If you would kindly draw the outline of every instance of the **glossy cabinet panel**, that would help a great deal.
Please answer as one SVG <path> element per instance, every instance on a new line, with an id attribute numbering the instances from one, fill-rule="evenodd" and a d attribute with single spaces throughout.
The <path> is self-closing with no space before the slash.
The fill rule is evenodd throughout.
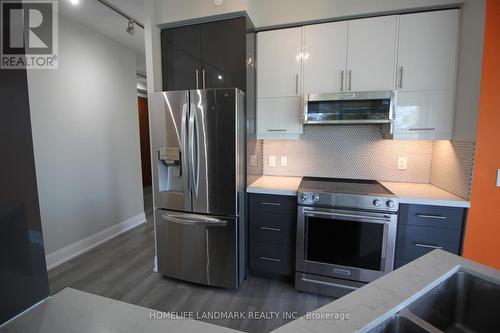
<path id="1" fill-rule="evenodd" d="M 301 95 L 302 49 L 302 27 L 297 28 L 292 28 L 261 32 L 257 33 L 257 94 L 258 98 L 271 97 L 293 97 Z"/>
<path id="2" fill-rule="evenodd" d="M 235 87 L 245 91 L 246 87 L 246 19 L 242 16 L 241 18 L 212 22 L 201 25 L 202 65 L 202 81 L 204 76 L 205 88 L 231 88 Z"/>
<path id="3" fill-rule="evenodd" d="M 261 139 L 298 139 L 303 130 L 300 117 L 301 110 L 302 78 L 302 28 L 291 28 L 257 33 L 257 137 Z"/>
<path id="4" fill-rule="evenodd" d="M 162 30 L 161 36 L 162 48 L 163 91 L 176 90 L 184 90 L 202 88 L 201 83 L 202 75 L 201 28 L 198 24 L 177 28 Z"/>
<path id="5" fill-rule="evenodd" d="M 304 94 L 313 93 L 326 93 L 342 91 L 345 89 L 346 80 L 347 44 L 347 35 L 348 21 L 337 22 L 309 25 L 304 27 L 304 48 L 303 71 L 303 88 Z"/>
<path id="6" fill-rule="evenodd" d="M 396 45 L 397 15 L 353 20 L 348 22 L 348 46 L 346 90 L 353 91 L 366 91 L 389 90 L 394 89 L 395 70 L 394 66 L 396 57 Z"/>
<path id="7" fill-rule="evenodd" d="M 2 121 L 0 121 L 0 133 L 2 162 L 0 178 L 0 325 L 49 296 L 49 290 L 43 240 L 33 150 L 26 70 L 0 70 L 0 109 L 2 113 Z"/>
<path id="8" fill-rule="evenodd" d="M 452 138 L 454 114 L 454 105 L 457 59 L 459 10 L 448 10 L 400 15 L 398 49 L 397 76 L 397 97 L 395 109 L 394 139 L 405 140 L 448 140 Z"/>
<path id="9" fill-rule="evenodd" d="M 449 10 L 400 15 L 398 53 L 398 91 L 406 91 L 450 90 L 454 88 L 455 83 L 458 41 L 458 10 Z"/>
<path id="10" fill-rule="evenodd" d="M 237 18 L 172 28 L 162 30 L 162 53 L 163 91 L 217 88 L 237 88 L 247 92 L 247 27 L 249 23 L 245 17 Z"/>
<path id="11" fill-rule="evenodd" d="M 425 140 L 445 140 L 450 138 L 452 134 L 453 120 L 453 98 L 452 91 L 429 91 L 407 92 L 397 92 L 394 110 L 395 117 L 394 126 L 394 139 Z"/>
<path id="12" fill-rule="evenodd" d="M 257 118 L 257 137 L 261 139 L 290 139 L 297 138 L 302 132 L 302 127 L 300 119 L 300 97 L 285 97 L 283 98 L 259 98 L 257 102 L 258 117 Z"/>

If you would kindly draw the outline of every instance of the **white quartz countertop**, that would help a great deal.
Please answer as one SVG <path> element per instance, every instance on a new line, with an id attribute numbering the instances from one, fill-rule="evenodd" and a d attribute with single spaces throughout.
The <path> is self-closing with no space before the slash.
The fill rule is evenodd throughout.
<path id="1" fill-rule="evenodd" d="M 233 333 L 238 331 L 191 319 L 167 319 L 153 315 L 159 313 L 153 310 L 72 289 L 66 288 L 20 316 L 4 326 L 0 328 L 0 333 L 8 333 L 12 332 L 21 333 L 94 333 L 102 332 L 129 333 L 163 333 L 167 332 L 178 333 Z"/>
<path id="2" fill-rule="evenodd" d="M 407 204 L 417 204 L 469 208 L 471 203 L 464 199 L 431 184 L 414 183 L 380 182 L 400 199 L 400 203 Z M 252 193 L 285 195 L 296 196 L 302 177 L 265 176 L 262 176 L 247 187 L 247 192 Z"/>
<path id="3" fill-rule="evenodd" d="M 380 182 L 400 199 L 400 203 L 409 204 L 435 205 L 440 206 L 470 208 L 470 202 L 464 199 L 431 184 L 409 183 L 385 182 Z"/>
<path id="4" fill-rule="evenodd" d="M 293 177 L 271 176 L 262 176 L 255 181 L 249 186 L 247 188 L 247 193 L 273 194 L 278 195 L 283 195 L 296 196 L 298 188 L 303 177 Z"/>

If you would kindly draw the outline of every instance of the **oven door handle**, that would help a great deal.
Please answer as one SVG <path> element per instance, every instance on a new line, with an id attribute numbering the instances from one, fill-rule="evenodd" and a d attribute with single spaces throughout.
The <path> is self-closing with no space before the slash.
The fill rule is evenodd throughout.
<path id="1" fill-rule="evenodd" d="M 322 216 L 320 215 L 331 217 L 344 217 L 360 219 L 368 219 L 380 221 L 391 221 L 391 219 L 389 215 L 384 215 L 384 217 L 380 217 L 368 216 L 354 214 L 338 213 L 326 212 L 310 211 L 306 211 L 305 210 L 304 215 L 309 216 Z"/>

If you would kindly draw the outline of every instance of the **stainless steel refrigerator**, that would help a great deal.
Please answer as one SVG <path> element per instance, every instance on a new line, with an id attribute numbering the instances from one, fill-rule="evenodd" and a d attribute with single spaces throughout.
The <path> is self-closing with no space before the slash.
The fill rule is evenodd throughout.
<path id="1" fill-rule="evenodd" d="M 152 154 L 154 213 L 156 240 L 157 270 L 163 275 L 200 284 L 229 288 L 238 288 L 245 275 L 245 188 L 246 184 L 245 157 L 246 128 L 245 121 L 245 97 L 243 92 L 237 89 L 206 89 L 206 90 L 172 91 L 150 94 L 150 119 Z"/>

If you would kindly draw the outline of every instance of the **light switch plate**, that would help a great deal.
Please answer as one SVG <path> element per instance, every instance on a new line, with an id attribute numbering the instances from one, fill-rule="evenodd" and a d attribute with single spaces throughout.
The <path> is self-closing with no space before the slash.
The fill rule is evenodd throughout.
<path id="1" fill-rule="evenodd" d="M 276 165 L 276 156 L 273 155 L 269 155 L 268 161 L 268 165 L 271 167 L 275 167 Z"/>
<path id="2" fill-rule="evenodd" d="M 258 162 L 257 157 L 257 155 L 250 155 L 250 165 L 253 166 L 257 166 Z"/>
<path id="3" fill-rule="evenodd" d="M 497 172 L 497 177 L 496 186 L 499 187 L 500 187 L 500 169 L 498 169 Z"/>
<path id="4" fill-rule="evenodd" d="M 287 167 L 287 156 L 281 156 L 281 162 L 280 160 L 281 167 Z"/>
<path id="5" fill-rule="evenodd" d="M 397 169 L 400 170 L 406 170 L 407 168 L 407 157 L 400 157 L 398 158 L 398 162 Z"/>

